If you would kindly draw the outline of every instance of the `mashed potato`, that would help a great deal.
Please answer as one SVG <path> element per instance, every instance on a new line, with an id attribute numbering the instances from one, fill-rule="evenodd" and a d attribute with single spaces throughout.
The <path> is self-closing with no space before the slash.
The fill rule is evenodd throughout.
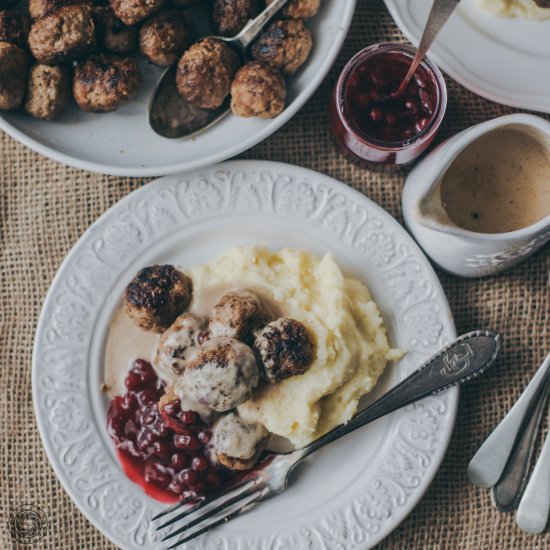
<path id="1" fill-rule="evenodd" d="M 550 18 L 550 9 L 537 6 L 533 0 L 479 0 L 481 7 L 496 15 L 511 17 L 520 17 L 537 20 L 541 20 Z"/>
<path id="2" fill-rule="evenodd" d="M 202 315 L 211 314 L 212 305 L 222 293 L 230 289 L 245 288 L 257 293 L 281 315 L 301 321 L 308 329 L 315 343 L 315 358 L 307 373 L 265 387 L 237 409 L 245 420 L 262 422 L 270 432 L 288 439 L 297 447 L 303 446 L 337 425 L 347 421 L 355 414 L 360 397 L 371 391 L 389 360 L 395 360 L 400 354 L 390 348 L 380 313 L 367 288 L 357 280 L 345 277 L 329 253 L 321 258 L 306 251 L 290 249 L 273 252 L 261 245 L 234 248 L 209 264 L 192 268 L 189 272 L 194 284 L 194 296 L 191 311 Z"/>

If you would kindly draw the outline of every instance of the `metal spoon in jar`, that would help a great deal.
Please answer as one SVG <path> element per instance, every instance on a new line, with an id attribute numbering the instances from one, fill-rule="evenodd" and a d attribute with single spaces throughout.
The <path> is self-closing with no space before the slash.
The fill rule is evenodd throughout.
<path id="1" fill-rule="evenodd" d="M 436 37 L 461 0 L 434 0 L 425 28 L 412 63 L 405 77 L 401 83 L 397 91 L 392 94 L 394 98 L 399 97 L 405 90 L 410 80 L 428 51 Z"/>
<path id="2" fill-rule="evenodd" d="M 178 93 L 176 86 L 176 72 L 179 59 L 177 60 L 162 75 L 153 94 L 149 107 L 149 122 L 153 130 L 160 135 L 167 138 L 174 138 L 191 137 L 197 133 L 214 125 L 230 111 L 229 96 L 218 109 L 206 109 L 193 105 Z M 233 48 L 239 55 L 241 60 L 245 60 L 247 48 L 260 33 L 268 22 L 289 0 L 274 0 L 257 17 L 249 21 L 241 31 L 234 37 L 212 36 L 208 38 L 224 42 Z"/>

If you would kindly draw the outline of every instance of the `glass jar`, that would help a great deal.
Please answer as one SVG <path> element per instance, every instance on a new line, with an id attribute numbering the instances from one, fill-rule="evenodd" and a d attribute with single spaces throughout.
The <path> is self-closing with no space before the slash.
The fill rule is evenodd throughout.
<path id="1" fill-rule="evenodd" d="M 428 58 L 424 58 L 402 95 L 396 98 L 391 95 L 399 86 L 412 62 L 415 52 L 413 47 L 397 43 L 380 43 L 366 48 L 355 55 L 344 68 L 333 91 L 330 104 L 330 127 L 336 143 L 351 160 L 363 167 L 377 169 L 401 166 L 412 162 L 426 150 L 437 134 L 446 110 L 447 100 L 446 84 L 442 73 Z"/>

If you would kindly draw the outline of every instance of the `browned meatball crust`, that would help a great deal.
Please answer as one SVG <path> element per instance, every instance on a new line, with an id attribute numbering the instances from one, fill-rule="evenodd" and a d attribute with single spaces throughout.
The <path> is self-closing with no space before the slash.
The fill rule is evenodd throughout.
<path id="1" fill-rule="evenodd" d="M 166 2 L 166 0 L 109 0 L 110 4 L 114 11 L 115 15 L 127 25 L 133 25 L 144 20 L 151 15 L 159 10 Z"/>
<path id="2" fill-rule="evenodd" d="M 14 11 L 1 10 L 0 13 L 0 42 L 9 42 L 17 45 L 22 48 L 26 48 L 30 26 L 30 21 L 29 17 L 21 13 Z"/>
<path id="3" fill-rule="evenodd" d="M 107 5 L 101 5 L 93 7 L 93 16 L 96 28 L 96 37 L 99 47 L 115 53 L 127 53 L 136 49 L 138 42 L 138 29 L 134 26 L 125 25 L 114 13 L 111 7 Z"/>
<path id="4" fill-rule="evenodd" d="M 284 110 L 286 98 L 286 86 L 284 80 L 277 69 L 263 62 L 253 61 L 243 66 L 236 74 L 231 87 L 231 108 L 233 113 L 238 116 L 245 117 L 274 118 Z"/>
<path id="5" fill-rule="evenodd" d="M 234 36 L 238 34 L 249 20 L 259 14 L 260 10 L 260 4 L 258 0 L 214 0 L 212 15 L 212 26 L 215 32 L 222 36 Z"/>
<path id="6" fill-rule="evenodd" d="M 29 0 L 29 11 L 30 15 L 33 20 L 39 19 L 44 16 L 61 7 L 72 5 L 81 5 L 90 4 L 91 0 Z"/>
<path id="7" fill-rule="evenodd" d="M 31 28 L 29 36 L 29 44 L 32 54 L 40 63 L 49 64 L 58 64 L 76 60 L 91 52 L 95 47 L 95 28 L 90 8 L 85 6 L 72 5 L 56 9 L 48 15 L 34 22 Z"/>
<path id="8" fill-rule="evenodd" d="M 225 337 L 234 338 L 252 344 L 254 331 L 268 322 L 268 311 L 257 295 L 250 291 L 246 290 L 234 290 L 223 295 L 214 308 L 213 315 L 208 327 L 209 336 L 214 337 Z"/>
<path id="9" fill-rule="evenodd" d="M 28 80 L 27 95 L 25 103 L 25 110 L 34 117 L 43 120 L 50 120 L 58 116 L 68 105 L 70 98 L 70 80 L 67 67 L 53 66 L 41 64 L 36 64 L 30 69 Z"/>
<path id="10" fill-rule="evenodd" d="M 254 348 L 259 361 L 263 368 L 265 377 L 272 382 L 277 382 L 295 375 L 302 374 L 309 368 L 313 359 L 313 344 L 304 325 L 298 321 L 286 318 L 280 318 L 266 326 L 257 337 L 254 344 Z"/>
<path id="11" fill-rule="evenodd" d="M 550 0 L 534 0 L 535 4 L 540 7 L 550 9 Z"/>
<path id="12" fill-rule="evenodd" d="M 124 309 L 136 325 L 145 330 L 160 333 L 167 329 L 183 312 L 189 305 L 191 301 L 193 288 L 191 279 L 171 265 L 156 265 L 140 270 L 136 276 L 126 287 L 124 298 Z"/>
<path id="13" fill-rule="evenodd" d="M 178 64 L 176 76 L 177 91 L 189 102 L 202 108 L 215 109 L 221 106 L 231 89 L 231 82 L 237 70 L 239 63 L 239 59 L 237 55 L 230 47 L 219 41 L 207 38 L 194 44 L 181 58 Z"/>
<path id="14" fill-rule="evenodd" d="M 265 62 L 281 70 L 284 75 L 293 75 L 309 56 L 313 44 L 311 33 L 301 20 L 280 20 L 272 22 L 254 44 L 251 51 L 253 59 Z"/>
<path id="15" fill-rule="evenodd" d="M 194 38 L 194 31 L 191 19 L 182 9 L 173 8 L 156 14 L 142 25 L 139 35 L 140 52 L 151 62 L 161 66 L 170 66 L 191 44 Z"/>
<path id="16" fill-rule="evenodd" d="M 0 42 L 0 110 L 10 110 L 19 107 L 23 99 L 26 85 L 27 63 L 28 63 L 27 56 L 23 50 L 17 45 L 6 42 Z"/>
<path id="17" fill-rule="evenodd" d="M 307 19 L 316 15 L 320 6 L 320 0 L 291 0 L 281 9 L 281 13 L 285 18 L 300 19 Z M 272 3 L 273 0 L 268 0 L 268 3 Z"/>

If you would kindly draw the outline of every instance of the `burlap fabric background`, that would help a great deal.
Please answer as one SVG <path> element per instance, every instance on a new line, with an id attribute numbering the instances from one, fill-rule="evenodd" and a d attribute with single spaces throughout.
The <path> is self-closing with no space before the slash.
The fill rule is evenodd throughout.
<path id="1" fill-rule="evenodd" d="M 38 504 L 47 512 L 50 522 L 47 537 L 31 547 L 39 549 L 105 549 L 114 547 L 77 510 L 55 477 L 42 448 L 31 403 L 31 355 L 36 322 L 45 294 L 59 265 L 79 237 L 100 214 L 131 191 L 144 184 L 145 180 L 102 176 L 71 169 L 43 158 L 3 134 L 1 138 L 0 195 L 1 205 L 0 238 L 1 293 L 0 316 L 0 548 L 24 548 L 11 541 L 7 528 L 8 513 L 22 503 Z M 505 350 L 495 369 L 462 391 L 456 428 L 446 458 L 429 491 L 409 518 L 378 547 L 382 549 L 517 550 L 550 548 L 550 535 L 528 536 L 515 527 L 513 515 L 498 514 L 491 506 L 488 492 L 469 485 L 465 473 L 469 459 L 500 418 L 506 413 L 550 347 L 550 310 L 548 292 L 549 246 L 516 268 L 497 277 L 472 281 L 439 273 L 451 305 L 459 332 L 481 327 L 497 328 L 505 337 Z M 356 168 L 334 151 L 327 129 L 327 105 L 330 89 L 345 60 L 366 44 L 389 40 L 404 40 L 380 0 L 360 1 L 349 38 L 329 78 L 301 112 L 280 131 L 245 154 L 244 158 L 269 159 L 309 167 L 351 184 L 401 220 L 400 199 L 404 176 L 379 175 Z M 448 135 L 486 119 L 509 113 L 513 110 L 481 99 L 448 79 L 449 107 L 442 134 Z"/>

